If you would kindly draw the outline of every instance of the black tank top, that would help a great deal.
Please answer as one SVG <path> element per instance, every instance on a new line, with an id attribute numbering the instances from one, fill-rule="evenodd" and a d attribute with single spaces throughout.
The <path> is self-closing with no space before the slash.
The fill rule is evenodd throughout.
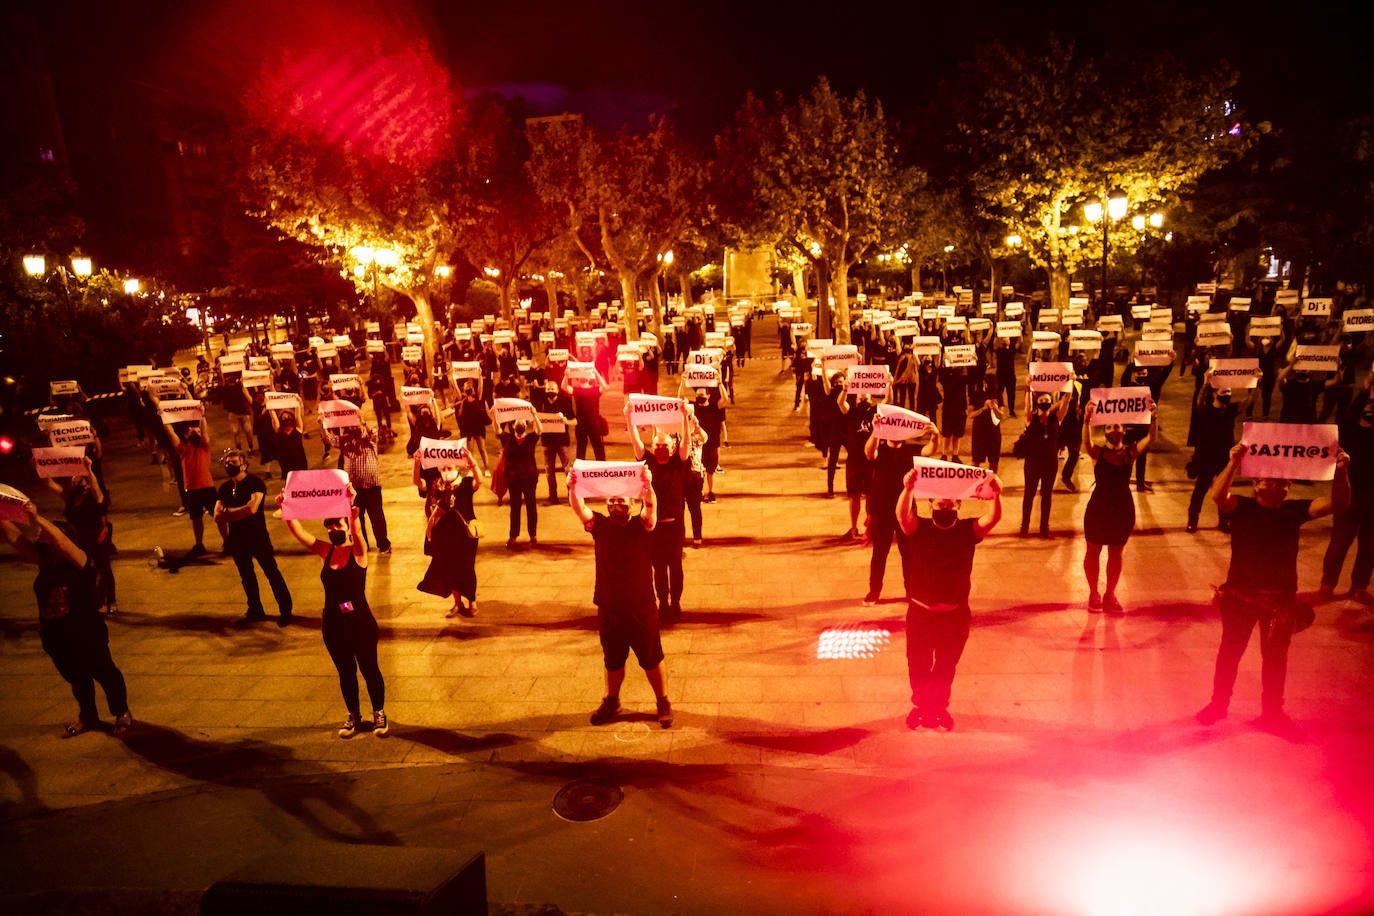
<path id="1" fill-rule="evenodd" d="M 366 578 L 366 569 L 358 564 L 350 549 L 348 563 L 341 569 L 334 569 L 330 564 L 335 547 L 331 545 L 320 574 L 325 596 L 324 614 L 349 614 L 370 611 L 365 592 Z"/>

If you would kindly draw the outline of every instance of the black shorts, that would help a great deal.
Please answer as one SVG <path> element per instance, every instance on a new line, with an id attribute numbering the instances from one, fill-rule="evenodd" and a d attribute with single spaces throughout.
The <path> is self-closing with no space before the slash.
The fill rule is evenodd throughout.
<path id="1" fill-rule="evenodd" d="M 185 504 L 191 518 L 199 518 L 206 514 L 212 514 L 218 498 L 216 488 L 208 487 L 189 490 L 185 493 Z"/>
<path id="2" fill-rule="evenodd" d="M 845 484 L 846 494 L 850 496 L 860 496 L 867 492 L 871 478 L 871 471 L 870 464 L 866 458 L 860 454 L 847 456 L 845 464 Z"/>
<path id="3" fill-rule="evenodd" d="M 623 669 L 628 659 L 629 652 L 633 650 L 640 667 L 645 670 L 653 670 L 660 665 L 664 657 L 658 625 L 657 609 L 651 605 L 646 610 L 632 611 L 598 608 L 600 641 L 606 670 L 615 671 Z"/>

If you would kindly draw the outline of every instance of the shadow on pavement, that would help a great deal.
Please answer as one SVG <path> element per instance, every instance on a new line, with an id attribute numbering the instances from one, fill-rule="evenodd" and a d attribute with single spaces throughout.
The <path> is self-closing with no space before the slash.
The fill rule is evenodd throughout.
<path id="1" fill-rule="evenodd" d="M 511 746 L 521 743 L 524 739 L 516 735 L 505 733 L 496 733 L 480 736 L 469 736 L 456 731 L 430 727 L 408 727 L 400 728 L 392 727 L 392 737 L 401 739 L 424 745 L 440 752 L 456 756 L 487 750 Z"/>

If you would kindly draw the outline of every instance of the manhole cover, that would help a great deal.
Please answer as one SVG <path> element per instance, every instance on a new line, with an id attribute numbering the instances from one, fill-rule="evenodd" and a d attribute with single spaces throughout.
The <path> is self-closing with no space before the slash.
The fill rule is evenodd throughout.
<path id="1" fill-rule="evenodd" d="M 624 798 L 623 790 L 616 786 L 587 782 L 574 782 L 560 789 L 553 800 L 553 811 L 564 820 L 575 822 L 584 822 L 600 819 L 612 813 Z"/>
<path id="2" fill-rule="evenodd" d="M 650 733 L 649 726 L 643 722 L 623 723 L 615 730 L 615 739 L 623 742 L 635 742 L 645 739 Z"/>

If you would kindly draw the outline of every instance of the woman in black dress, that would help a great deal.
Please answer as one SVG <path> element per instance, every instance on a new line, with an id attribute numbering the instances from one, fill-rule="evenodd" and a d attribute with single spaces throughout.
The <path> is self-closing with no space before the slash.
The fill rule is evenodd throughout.
<path id="1" fill-rule="evenodd" d="M 446 467 L 441 469 L 438 481 L 428 489 L 426 530 L 424 552 L 432 560 L 417 589 L 436 596 L 452 597 L 454 603 L 447 616 L 473 617 L 476 613 L 476 585 L 475 560 L 478 542 L 469 525 L 474 521 L 473 495 L 481 486 L 481 478 L 473 468 Z"/>
<path id="2" fill-rule="evenodd" d="M 932 357 L 922 355 L 917 373 L 918 384 L 916 398 L 916 411 L 934 422 L 939 405 L 943 398 L 938 385 L 939 374 Z"/>
<path id="3" fill-rule="evenodd" d="M 1094 444 L 1092 437 L 1094 405 L 1088 402 L 1082 436 L 1082 447 L 1094 463 L 1095 485 L 1085 512 L 1084 531 L 1087 547 L 1083 568 L 1090 589 L 1089 610 L 1120 614 L 1123 609 L 1115 593 L 1122 569 L 1124 547 L 1134 528 L 1135 510 L 1130 488 L 1130 478 L 1135 459 L 1149 447 L 1155 432 L 1155 413 L 1152 405 L 1149 429 L 1144 438 L 1131 444 L 1125 443 L 1125 427 L 1119 423 L 1104 427 L 1105 445 Z M 1105 545 L 1107 552 L 1105 592 L 1098 592 L 1101 550 Z"/>
<path id="4" fill-rule="evenodd" d="M 989 371 L 984 374 L 982 385 L 974 388 L 971 414 L 972 420 L 971 464 L 981 466 L 985 461 L 990 471 L 997 472 L 1000 456 L 1002 439 L 1001 422 L 1006 417 L 1006 408 L 1000 392 L 995 371 Z"/>
<path id="5" fill-rule="evenodd" d="M 963 367 L 945 367 L 940 370 L 940 382 L 944 397 L 940 427 L 942 436 L 940 449 L 943 460 L 954 462 L 959 460 L 960 440 L 967 430 L 969 370 Z"/>

